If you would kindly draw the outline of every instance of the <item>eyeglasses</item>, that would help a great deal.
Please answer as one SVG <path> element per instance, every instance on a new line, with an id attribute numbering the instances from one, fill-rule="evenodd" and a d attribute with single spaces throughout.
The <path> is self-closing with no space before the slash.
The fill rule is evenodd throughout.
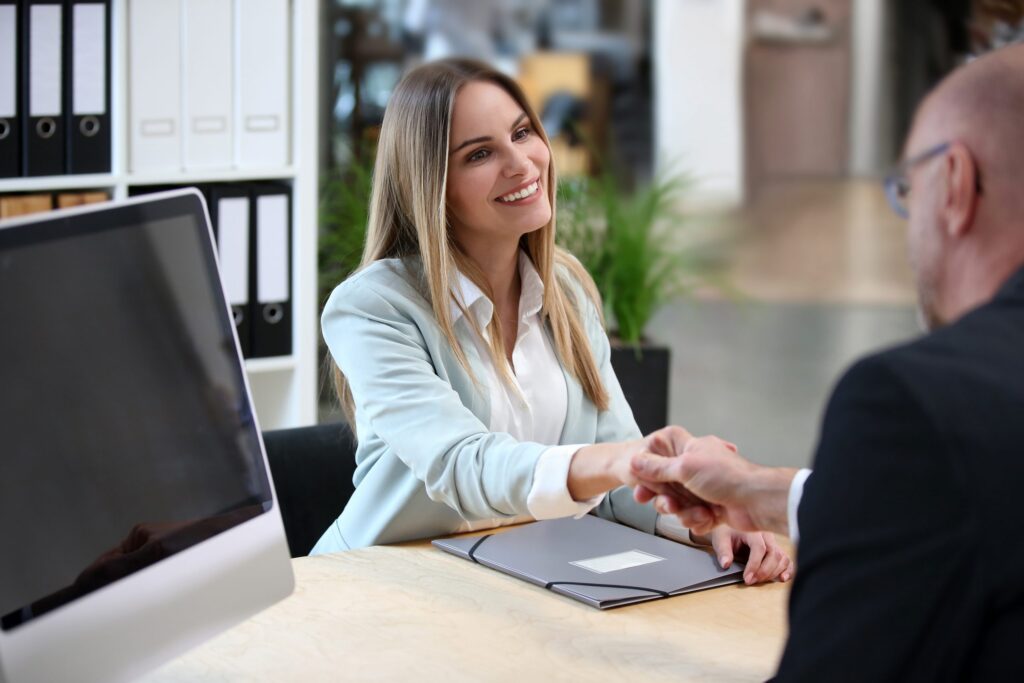
<path id="1" fill-rule="evenodd" d="M 897 165 L 886 177 L 884 181 L 886 195 L 892 209 L 901 217 L 906 219 L 910 216 L 906 201 L 911 188 L 907 175 L 910 169 L 941 154 L 945 153 L 950 147 L 949 143 L 941 143 Z"/>
<path id="2" fill-rule="evenodd" d="M 947 142 L 939 144 L 897 165 L 886 177 L 884 181 L 886 195 L 892 209 L 901 217 L 906 219 L 910 216 L 906 201 L 911 189 L 908 174 L 912 168 L 948 151 L 951 145 Z M 981 189 L 980 172 L 976 176 L 976 190 L 980 195 Z"/>

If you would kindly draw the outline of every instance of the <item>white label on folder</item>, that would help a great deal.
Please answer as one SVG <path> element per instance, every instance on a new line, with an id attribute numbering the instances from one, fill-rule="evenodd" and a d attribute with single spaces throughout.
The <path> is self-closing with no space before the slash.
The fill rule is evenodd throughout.
<path id="1" fill-rule="evenodd" d="M 13 118 L 17 116 L 16 105 L 17 71 L 18 62 L 17 57 L 18 44 L 17 39 L 17 21 L 16 6 L 7 5 L 0 7 L 0 118 Z"/>
<path id="2" fill-rule="evenodd" d="M 106 29 L 106 6 L 102 4 L 78 4 L 74 6 L 73 27 L 73 48 L 72 67 L 73 89 L 73 115 L 101 115 L 106 113 L 106 84 L 105 61 Z"/>
<path id="3" fill-rule="evenodd" d="M 602 574 L 631 568 L 664 560 L 664 558 L 637 550 L 631 550 L 625 552 L 593 558 L 571 562 L 574 565 L 595 573 Z"/>
<path id="4" fill-rule="evenodd" d="M 142 120 L 140 126 L 142 136 L 147 137 L 164 137 L 173 135 L 175 130 L 174 119 L 149 119 L 147 120 Z"/>
<path id="5" fill-rule="evenodd" d="M 265 115 L 267 116 L 247 116 L 245 120 L 246 122 L 246 130 L 254 132 L 272 132 L 280 129 L 280 119 L 276 116 Z"/>
<path id="6" fill-rule="evenodd" d="M 195 133 L 201 134 L 206 133 L 221 133 L 227 130 L 227 120 L 223 117 L 200 117 L 193 119 L 192 131 Z"/>
<path id="7" fill-rule="evenodd" d="M 31 117 L 58 116 L 62 115 L 62 5 L 31 5 L 30 10 L 29 63 L 29 113 Z"/>
<path id="8" fill-rule="evenodd" d="M 249 199 L 244 198 L 227 198 L 218 200 L 218 247 L 221 276 L 230 305 L 245 305 L 249 299 Z"/>
<path id="9" fill-rule="evenodd" d="M 261 196 L 257 198 L 257 301 L 261 303 L 282 302 L 288 299 L 288 198 L 286 194 Z"/>

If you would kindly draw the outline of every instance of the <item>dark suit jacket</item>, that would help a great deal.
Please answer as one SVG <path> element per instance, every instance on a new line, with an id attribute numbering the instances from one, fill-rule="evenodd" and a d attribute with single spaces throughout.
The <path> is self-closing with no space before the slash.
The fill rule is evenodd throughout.
<path id="1" fill-rule="evenodd" d="M 827 408 L 812 476 L 808 479 L 799 511 L 799 566 L 790 601 L 790 636 L 778 673 L 778 681 L 1024 681 L 1024 273 L 1021 269 L 1004 286 L 992 301 L 933 334 L 858 362 L 840 381 Z"/>

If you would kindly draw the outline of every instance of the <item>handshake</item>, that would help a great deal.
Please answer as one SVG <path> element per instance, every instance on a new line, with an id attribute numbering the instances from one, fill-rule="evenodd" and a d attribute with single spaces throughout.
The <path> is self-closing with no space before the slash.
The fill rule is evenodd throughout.
<path id="1" fill-rule="evenodd" d="M 735 445 L 713 436 L 695 437 L 681 427 L 670 426 L 648 435 L 643 441 L 643 451 L 632 455 L 630 462 L 630 478 L 636 500 L 641 503 L 653 501 L 658 513 L 676 515 L 694 534 L 707 535 L 718 525 L 726 525 L 741 532 L 769 531 L 789 536 L 787 509 L 790 485 L 796 473 L 794 469 L 765 467 L 749 462 L 739 455 Z"/>

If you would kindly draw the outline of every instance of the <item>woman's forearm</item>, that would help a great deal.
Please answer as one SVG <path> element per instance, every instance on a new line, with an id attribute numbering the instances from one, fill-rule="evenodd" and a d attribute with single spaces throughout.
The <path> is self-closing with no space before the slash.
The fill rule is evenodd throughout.
<path id="1" fill-rule="evenodd" d="M 575 453 L 570 463 L 567 485 L 570 494 L 575 501 L 585 500 L 630 482 L 629 462 L 631 455 L 641 449 L 642 441 L 622 442 L 604 443 L 585 446 Z"/>

